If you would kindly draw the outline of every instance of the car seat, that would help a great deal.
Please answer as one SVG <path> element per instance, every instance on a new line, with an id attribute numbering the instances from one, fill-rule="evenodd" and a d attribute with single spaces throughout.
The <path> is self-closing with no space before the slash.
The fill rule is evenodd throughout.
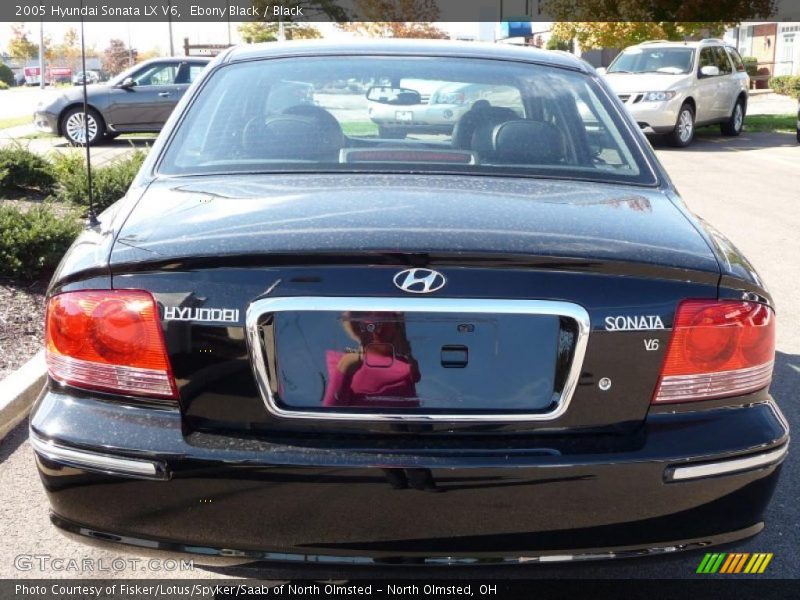
<path id="1" fill-rule="evenodd" d="M 563 163 L 566 158 L 564 141 L 561 131 L 554 125 L 546 122 L 527 120 L 515 120 L 502 123 L 494 127 L 492 135 L 493 159 L 501 163 L 541 165 L 553 165 Z"/>

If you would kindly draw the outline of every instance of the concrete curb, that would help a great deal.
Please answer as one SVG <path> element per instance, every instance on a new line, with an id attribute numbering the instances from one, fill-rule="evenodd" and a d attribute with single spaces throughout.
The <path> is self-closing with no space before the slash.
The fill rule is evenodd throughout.
<path id="1" fill-rule="evenodd" d="M 33 403 L 38 396 L 45 382 L 46 376 L 46 369 L 43 349 L 12 374 L 0 381 L 0 440 L 26 417 Z"/>

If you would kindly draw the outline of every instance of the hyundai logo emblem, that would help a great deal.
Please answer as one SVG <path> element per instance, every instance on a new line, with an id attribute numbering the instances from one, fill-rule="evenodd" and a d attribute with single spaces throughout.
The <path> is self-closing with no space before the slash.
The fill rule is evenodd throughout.
<path id="1" fill-rule="evenodd" d="M 435 292 L 444 287 L 446 283 L 446 279 L 442 273 L 433 270 L 422 268 L 414 268 L 401 271 L 394 276 L 393 281 L 398 288 L 408 293 L 421 294 L 425 294 Z"/>

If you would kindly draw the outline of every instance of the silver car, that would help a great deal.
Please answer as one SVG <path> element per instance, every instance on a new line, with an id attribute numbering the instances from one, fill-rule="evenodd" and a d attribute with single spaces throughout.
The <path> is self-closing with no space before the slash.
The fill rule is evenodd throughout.
<path id="1" fill-rule="evenodd" d="M 424 92 L 425 82 L 416 81 L 414 89 L 379 86 L 371 88 L 367 93 L 370 119 L 379 127 L 379 137 L 392 139 L 403 138 L 412 133 L 433 134 L 451 134 L 460 118 L 480 101 L 496 106 L 506 107 L 513 110 L 521 117 L 524 113 L 519 91 L 511 87 L 486 84 L 447 83 L 436 88 L 426 101 Z M 423 93 L 415 89 L 423 87 Z"/>
<path id="2" fill-rule="evenodd" d="M 210 61 L 210 58 L 194 57 L 152 59 L 139 64 L 122 73 L 107 83 L 87 86 L 88 106 L 88 141 L 90 145 L 115 137 L 121 133 L 160 131 L 172 111 L 189 86 Z M 37 106 L 34 115 L 34 123 L 39 130 L 63 136 L 72 144 L 81 145 L 86 142 L 86 129 L 83 110 L 83 91 L 80 86 L 66 90 L 56 98 Z"/>
<path id="3" fill-rule="evenodd" d="M 631 114 L 645 133 L 667 134 L 668 139 L 674 146 L 685 147 L 691 143 L 697 126 L 719 124 L 724 135 L 738 136 L 742 129 L 748 101 L 749 79 L 742 60 L 737 51 L 720 40 L 712 39 L 698 42 L 648 42 L 627 48 L 615 59 L 605 72 L 607 82 L 624 103 Z"/>

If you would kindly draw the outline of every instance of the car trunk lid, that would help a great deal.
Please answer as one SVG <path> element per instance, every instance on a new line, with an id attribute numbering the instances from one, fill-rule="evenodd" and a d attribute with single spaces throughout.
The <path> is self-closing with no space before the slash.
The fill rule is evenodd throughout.
<path id="1" fill-rule="evenodd" d="M 383 176 L 302 177 L 252 176 L 177 178 L 153 183 L 123 226 L 110 256 L 114 287 L 150 289 L 157 299 L 184 415 L 190 428 L 267 435 L 469 435 L 631 431 L 644 421 L 658 377 L 676 306 L 683 298 L 715 297 L 719 270 L 714 254 L 681 211 L 658 191 L 621 186 L 494 178 Z M 413 268 L 437 272 L 446 283 L 427 294 L 413 294 L 401 288 Z"/>

